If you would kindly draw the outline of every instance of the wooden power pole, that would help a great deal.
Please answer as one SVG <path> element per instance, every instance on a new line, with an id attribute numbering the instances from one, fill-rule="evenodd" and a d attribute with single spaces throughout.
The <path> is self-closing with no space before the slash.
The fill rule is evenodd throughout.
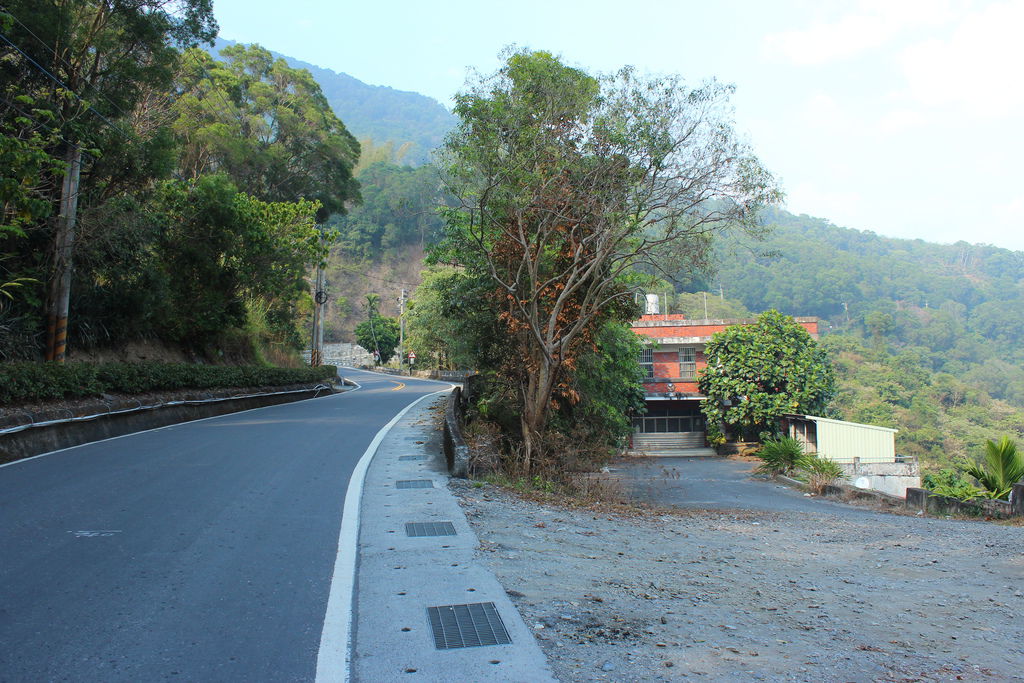
<path id="1" fill-rule="evenodd" d="M 47 317 L 47 336 L 45 360 L 61 363 L 65 361 L 72 272 L 72 262 L 75 234 L 81 165 L 81 148 L 73 143 L 68 149 L 66 155 L 67 166 L 64 177 L 54 245 L 54 270 L 48 302 L 49 306 Z"/>

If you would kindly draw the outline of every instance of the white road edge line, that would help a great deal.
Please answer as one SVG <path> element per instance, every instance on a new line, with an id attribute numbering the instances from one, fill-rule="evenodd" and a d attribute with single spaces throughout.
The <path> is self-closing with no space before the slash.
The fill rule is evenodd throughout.
<path id="1" fill-rule="evenodd" d="M 392 428 L 413 408 L 429 398 L 452 391 L 456 385 L 452 384 L 447 389 L 424 395 L 404 408 L 376 434 L 357 464 L 353 471 L 346 494 L 335 565 L 332 576 L 327 606 L 317 659 L 315 683 L 336 683 L 349 681 L 352 650 L 352 608 L 355 586 L 359 523 L 362 491 L 368 467 L 382 442 Z"/>

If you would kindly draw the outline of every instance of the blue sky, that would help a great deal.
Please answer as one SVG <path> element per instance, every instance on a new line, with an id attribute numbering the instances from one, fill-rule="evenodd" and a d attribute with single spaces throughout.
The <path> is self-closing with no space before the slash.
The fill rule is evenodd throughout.
<path id="1" fill-rule="evenodd" d="M 503 3 L 456 0 L 341 3 L 324 0 L 213 0 L 223 37 L 266 47 L 374 84 L 423 93 L 449 105 L 451 96 L 464 85 L 468 67 L 488 74 L 499 67 L 498 53 L 509 44 L 553 51 L 568 63 L 598 74 L 629 64 L 651 74 L 679 73 L 693 84 L 711 76 L 736 85 L 736 125 L 785 187 L 789 211 L 824 217 L 837 224 L 893 236 L 948 242 L 963 240 L 1024 250 L 1024 38 L 1024 0 L 975 1 L 913 0 L 814 2 L 804 0 L 707 2 L 531 0 Z"/>

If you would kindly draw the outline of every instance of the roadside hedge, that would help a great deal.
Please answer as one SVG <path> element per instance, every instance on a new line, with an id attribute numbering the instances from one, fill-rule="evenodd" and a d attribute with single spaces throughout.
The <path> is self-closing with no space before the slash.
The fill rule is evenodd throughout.
<path id="1" fill-rule="evenodd" d="M 0 364 L 0 404 L 24 401 L 49 400 L 97 396 L 103 393 L 121 393 L 132 394 L 154 391 L 269 386 L 278 386 L 319 381 L 337 376 L 337 367 L 327 365 L 318 367 L 288 368 L 256 366 L 217 366 L 158 363 L 71 363 L 67 364 L 16 362 Z"/>

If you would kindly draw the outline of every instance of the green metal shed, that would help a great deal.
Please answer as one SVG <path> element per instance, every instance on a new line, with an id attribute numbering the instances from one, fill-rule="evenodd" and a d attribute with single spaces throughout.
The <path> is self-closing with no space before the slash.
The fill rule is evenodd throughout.
<path id="1" fill-rule="evenodd" d="M 809 415 L 785 415 L 780 419 L 783 433 L 801 442 L 806 452 L 841 463 L 854 463 L 856 458 L 861 463 L 896 463 L 895 444 L 895 435 L 898 429 L 849 422 Z"/>

